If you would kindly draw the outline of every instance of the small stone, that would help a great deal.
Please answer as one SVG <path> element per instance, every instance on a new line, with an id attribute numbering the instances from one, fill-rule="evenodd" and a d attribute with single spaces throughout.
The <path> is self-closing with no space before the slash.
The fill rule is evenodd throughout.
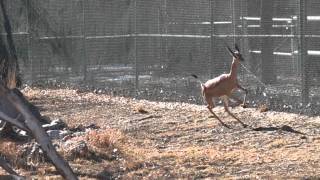
<path id="1" fill-rule="evenodd" d="M 50 124 L 45 124 L 41 126 L 46 130 L 60 130 L 65 128 L 68 126 L 60 119 L 55 119 L 57 120 L 53 120 Z"/>

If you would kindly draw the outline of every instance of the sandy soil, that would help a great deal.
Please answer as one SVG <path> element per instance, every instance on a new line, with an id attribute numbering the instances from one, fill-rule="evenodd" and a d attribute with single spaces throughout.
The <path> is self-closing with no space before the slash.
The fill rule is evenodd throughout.
<path id="1" fill-rule="evenodd" d="M 102 128 L 98 133 L 108 133 L 109 142 L 112 138 L 112 146 L 100 146 L 99 150 L 95 149 L 97 154 L 106 148 L 104 156 L 100 153 L 102 161 L 78 158 L 69 162 L 77 173 L 85 179 L 137 179 L 200 178 L 225 178 L 230 179 L 245 178 L 272 179 L 277 178 L 284 179 L 291 178 L 295 179 L 316 177 L 320 178 L 320 116 L 311 117 L 295 114 L 269 111 L 261 113 L 261 109 L 236 107 L 230 110 L 242 121 L 250 126 L 244 129 L 239 122 L 227 114 L 222 107 L 218 106 L 214 110 L 221 119 L 233 129 L 228 129 L 220 124 L 218 120 L 212 117 L 204 105 L 196 105 L 183 103 L 155 102 L 130 98 L 116 97 L 70 89 L 47 89 L 27 88 L 23 91 L 30 101 L 40 107 L 42 114 L 54 119 L 58 118 L 62 119 L 71 127 L 95 123 Z M 35 174 L 46 176 L 50 173 L 54 174 L 54 170 L 45 170 L 41 173 L 37 170 Z M 117 152 L 117 156 L 113 158 L 108 158 L 107 152 Z M 25 175 L 32 174 L 24 169 L 17 170 Z M 51 175 L 52 179 L 58 178 Z"/>

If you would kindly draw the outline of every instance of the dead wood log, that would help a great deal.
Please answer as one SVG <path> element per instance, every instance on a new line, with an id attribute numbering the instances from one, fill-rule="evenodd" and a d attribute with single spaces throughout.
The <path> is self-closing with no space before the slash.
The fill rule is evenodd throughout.
<path id="1" fill-rule="evenodd" d="M 7 111 L 9 106 L 19 113 L 24 118 L 16 118 L 18 119 L 11 118 L 12 123 L 19 127 L 23 127 L 23 129 L 27 129 L 32 135 L 35 139 L 40 145 L 42 149 L 47 155 L 49 157 L 53 164 L 65 179 L 72 180 L 76 180 L 78 179 L 67 162 L 58 154 L 52 143 L 50 138 L 42 127 L 40 123 L 40 119 L 33 114 L 28 106 L 27 101 L 23 96 L 18 96 L 14 90 L 10 90 L 0 81 L 0 103 L 3 107 L 0 111 L 5 114 L 7 114 L 6 109 Z M 9 119 L 4 117 L 3 120 Z"/>
<path id="2" fill-rule="evenodd" d="M 10 123 L 13 124 L 20 129 L 25 131 L 29 133 L 30 133 L 30 132 L 27 127 L 26 127 L 24 123 L 20 122 L 18 118 L 21 116 L 17 116 L 19 117 L 13 119 L 13 118 L 10 117 L 2 111 L 0 109 L 0 119 Z"/>
<path id="3" fill-rule="evenodd" d="M 24 119 L 24 118 L 21 114 L 21 113 L 16 110 L 10 102 L 5 101 L 1 103 L 0 104 L 0 119 L 3 120 L 4 120 L 5 124 L 8 124 L 13 123 L 14 120 L 16 125 L 19 129 L 26 131 L 30 136 L 30 133 L 24 123 L 23 125 Z M 18 89 L 15 88 L 11 90 L 22 100 L 24 104 L 26 104 L 28 108 L 31 112 L 37 119 L 41 119 L 41 123 L 47 123 L 42 117 L 38 108 L 28 101 L 26 99 L 24 96 Z M 1 133 L 8 133 L 6 134 L 14 133 L 12 127 L 13 129 L 12 125 L 7 126 L 4 130 L 1 130 Z"/>

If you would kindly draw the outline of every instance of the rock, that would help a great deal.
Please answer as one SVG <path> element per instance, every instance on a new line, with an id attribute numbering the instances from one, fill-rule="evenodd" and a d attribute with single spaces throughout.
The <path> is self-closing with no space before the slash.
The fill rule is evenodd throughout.
<path id="1" fill-rule="evenodd" d="M 46 130 L 61 130 L 67 127 L 67 126 L 61 119 L 57 119 L 50 122 L 52 123 L 49 124 L 45 124 L 41 126 Z"/>
<path id="2" fill-rule="evenodd" d="M 47 133 L 51 139 L 61 139 L 70 134 L 70 132 L 66 130 L 48 130 Z"/>

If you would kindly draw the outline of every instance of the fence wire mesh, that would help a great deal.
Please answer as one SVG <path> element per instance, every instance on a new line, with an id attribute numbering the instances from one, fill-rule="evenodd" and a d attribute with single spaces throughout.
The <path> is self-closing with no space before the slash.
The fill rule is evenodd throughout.
<path id="1" fill-rule="evenodd" d="M 164 0 L 50 0 L 11 0 L 6 2 L 12 27 L 24 81 L 30 84 L 64 83 L 84 88 L 99 89 L 104 92 L 154 100 L 181 101 L 195 103 L 202 103 L 198 84 L 189 74 L 198 74 L 203 81 L 229 71 L 232 59 L 224 45 L 238 43 L 246 60 L 238 71 L 240 83 L 249 89 L 249 100 L 254 106 L 265 102 L 273 109 L 301 112 L 301 108 L 313 113 L 318 113 L 320 93 L 320 10 L 320 1 L 316 0 L 181 0 L 170 1 Z M 4 31 L 2 26 L 1 31 L 4 36 Z"/>

